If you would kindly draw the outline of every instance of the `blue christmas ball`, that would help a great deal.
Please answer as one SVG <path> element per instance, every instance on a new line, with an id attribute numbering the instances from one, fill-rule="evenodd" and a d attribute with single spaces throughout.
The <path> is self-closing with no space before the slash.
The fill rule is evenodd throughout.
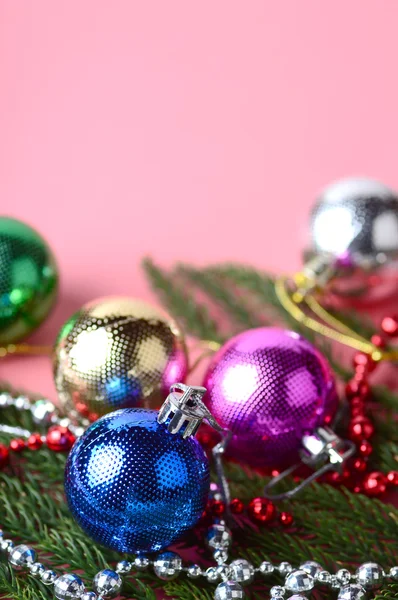
<path id="1" fill-rule="evenodd" d="M 205 453 L 196 439 L 168 432 L 166 424 L 158 424 L 156 411 L 134 408 L 119 410 L 103 417 L 90 426 L 73 447 L 67 461 L 65 475 L 65 488 L 67 500 L 73 516 L 86 533 L 99 543 L 118 551 L 135 553 L 159 551 L 174 542 L 197 523 L 206 505 L 209 489 L 209 466 Z"/>

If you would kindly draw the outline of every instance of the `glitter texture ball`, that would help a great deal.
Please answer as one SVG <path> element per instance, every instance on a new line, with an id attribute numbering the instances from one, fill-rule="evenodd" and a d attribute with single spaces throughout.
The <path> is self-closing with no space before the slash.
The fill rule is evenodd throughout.
<path id="1" fill-rule="evenodd" d="M 0 216 L 0 345 L 16 342 L 24 338 L 39 326 L 48 314 L 56 299 L 58 280 L 57 270 L 54 258 L 50 249 L 42 237 L 29 226 L 15 219 Z"/>
<path id="2" fill-rule="evenodd" d="M 376 180 L 361 178 L 348 178 L 332 183 L 322 192 L 310 215 L 309 242 L 305 254 L 305 258 L 322 255 L 329 255 L 331 260 L 341 268 L 341 280 L 335 289 L 353 293 L 368 290 L 373 286 L 381 287 L 383 282 L 398 285 L 398 193 Z M 374 270 L 378 268 L 378 277 L 374 277 Z M 350 273 L 344 277 L 348 267 Z"/>
<path id="3" fill-rule="evenodd" d="M 226 452 L 235 459 L 257 468 L 269 466 L 285 466 L 297 460 L 303 434 L 312 432 L 321 425 L 330 424 L 338 406 L 338 400 L 333 375 L 325 358 L 314 346 L 296 333 L 276 328 L 261 328 L 246 331 L 229 340 L 214 356 L 204 380 L 204 385 L 208 390 L 204 400 L 215 418 L 222 426 L 230 429 L 234 434 Z"/>
<path id="4" fill-rule="evenodd" d="M 92 302 L 84 306 L 65 323 L 58 337 L 54 351 L 54 379 L 61 403 L 66 410 L 77 409 L 81 414 L 94 420 L 100 416 L 118 408 L 131 407 L 158 407 L 174 381 L 184 381 L 187 371 L 187 359 L 184 338 L 172 319 L 161 311 L 143 302 L 123 297 L 106 297 Z"/>
<path id="5" fill-rule="evenodd" d="M 156 411 L 141 409 L 121 409 L 102 418 L 89 427 L 72 449 L 67 462 L 65 474 L 65 491 L 70 510 L 81 527 L 97 542 L 120 552 L 154 552 L 166 547 L 175 541 L 196 524 L 206 505 L 209 489 L 209 470 L 207 458 L 197 440 L 191 437 L 183 439 L 181 435 L 168 433 L 166 424 L 158 424 Z"/>

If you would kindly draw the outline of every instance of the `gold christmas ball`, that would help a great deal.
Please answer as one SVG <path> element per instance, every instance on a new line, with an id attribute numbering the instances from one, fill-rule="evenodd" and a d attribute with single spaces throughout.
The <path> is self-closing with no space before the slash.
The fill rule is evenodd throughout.
<path id="1" fill-rule="evenodd" d="M 184 338 L 176 323 L 166 314 L 144 302 L 126 297 L 104 297 L 86 304 L 64 324 L 58 336 L 54 350 L 54 380 L 64 412 L 74 409 L 91 420 L 118 408 L 131 407 L 156 407 L 160 405 L 172 384 L 185 379 L 188 367 L 186 348 Z"/>

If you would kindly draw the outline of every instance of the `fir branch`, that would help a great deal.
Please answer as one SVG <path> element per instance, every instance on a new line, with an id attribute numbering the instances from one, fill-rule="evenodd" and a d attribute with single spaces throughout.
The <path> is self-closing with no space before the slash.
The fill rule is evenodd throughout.
<path id="1" fill-rule="evenodd" d="M 219 276 L 208 269 L 204 270 L 200 270 L 189 266 L 180 264 L 176 268 L 175 273 L 207 294 L 208 298 L 214 300 L 224 311 L 226 315 L 230 317 L 232 323 L 240 330 L 243 328 L 248 329 L 258 327 L 265 324 L 265 320 L 251 311 L 249 307 L 245 305 L 245 300 L 243 296 L 237 296 L 236 292 L 228 288 L 226 280 L 220 280 Z"/>
<path id="2" fill-rule="evenodd" d="M 290 316 L 279 303 L 275 293 L 273 279 L 267 275 L 246 267 L 230 265 L 213 266 L 200 270 L 184 265 L 179 265 L 172 273 L 167 274 L 163 272 L 163 289 L 169 289 L 182 276 L 183 281 L 195 285 L 206 293 L 208 303 L 215 302 L 224 309 L 225 315 L 230 318 L 230 336 L 237 332 L 250 328 L 283 322 L 290 328 L 301 334 L 319 347 L 328 359 L 334 370 L 342 379 L 349 380 L 350 372 L 339 362 L 335 359 L 330 342 L 324 338 L 317 336 L 310 330 L 299 323 Z M 176 318 L 184 322 L 186 308 L 184 303 L 180 303 L 175 313 Z M 204 304 L 196 301 L 198 307 L 205 308 Z M 197 335 L 195 331 L 188 328 L 189 333 Z M 191 301 L 195 301 L 192 294 Z"/>
<path id="3" fill-rule="evenodd" d="M 372 387 L 372 393 L 374 400 L 375 400 L 386 408 L 390 409 L 396 413 L 398 412 L 398 395 L 385 386 L 380 385 Z"/>
<path id="4" fill-rule="evenodd" d="M 185 287 L 164 272 L 150 259 L 146 258 L 143 262 L 143 267 L 148 278 L 153 288 L 159 295 L 166 307 L 175 318 L 182 323 L 187 331 L 200 339 L 218 341 L 222 339 L 216 323 L 209 315 L 207 308 L 203 305 L 196 303 L 192 295 L 185 291 Z"/>

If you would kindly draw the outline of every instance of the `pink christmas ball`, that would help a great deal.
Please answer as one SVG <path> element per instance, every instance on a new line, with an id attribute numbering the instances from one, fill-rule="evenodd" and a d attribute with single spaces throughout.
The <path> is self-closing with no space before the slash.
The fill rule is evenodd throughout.
<path id="1" fill-rule="evenodd" d="M 204 385 L 207 389 L 206 404 L 219 423 L 234 432 L 227 453 L 233 458 L 254 468 L 286 466 L 297 460 L 303 435 L 314 432 L 317 427 L 330 424 L 339 404 L 333 374 L 325 357 L 308 341 L 293 331 L 266 327 L 246 331 L 232 338 L 215 355 L 204 378 Z"/>

